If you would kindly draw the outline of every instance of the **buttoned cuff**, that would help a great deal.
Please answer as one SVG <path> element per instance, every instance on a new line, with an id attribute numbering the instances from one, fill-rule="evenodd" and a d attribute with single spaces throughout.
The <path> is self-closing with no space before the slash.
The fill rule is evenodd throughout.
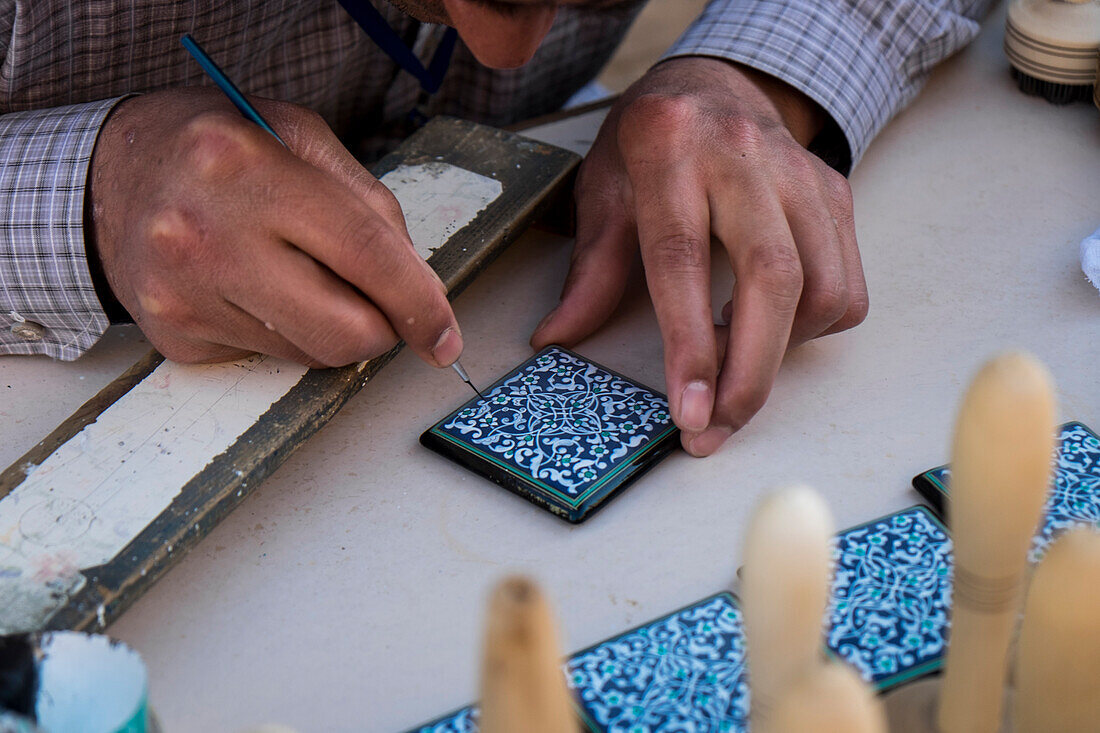
<path id="1" fill-rule="evenodd" d="M 123 97 L 84 104 L 0 115 L 0 354 L 43 354 L 66 361 L 76 359 L 95 343 L 109 325 L 95 292 L 85 253 L 84 226 L 85 187 L 97 135 L 110 111 Z"/>
<path id="2" fill-rule="evenodd" d="M 832 0 L 713 0 L 701 16 L 667 52 L 664 58 L 694 55 L 717 57 L 744 64 L 782 80 L 818 103 L 835 122 L 836 140 L 815 140 L 817 147 L 836 148 L 822 156 L 845 175 L 862 156 L 871 140 L 894 114 L 915 97 L 932 66 L 972 38 L 978 32 L 978 22 L 955 11 L 925 3 L 906 3 L 904 10 L 892 2 L 843 3 Z"/>

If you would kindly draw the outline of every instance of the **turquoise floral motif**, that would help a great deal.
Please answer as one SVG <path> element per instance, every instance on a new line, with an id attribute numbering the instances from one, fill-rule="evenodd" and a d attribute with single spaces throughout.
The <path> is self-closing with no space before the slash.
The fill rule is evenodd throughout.
<path id="1" fill-rule="evenodd" d="M 439 426 L 438 430 L 530 477 L 557 490 L 571 499 L 579 499 L 653 440 L 666 432 L 672 425 L 666 398 L 566 352 L 550 347 Z"/>
<path id="2" fill-rule="evenodd" d="M 741 612 L 729 594 L 719 594 L 576 654 L 562 666 L 568 686 L 579 701 L 591 730 L 613 733 L 660 733 L 686 731 L 697 733 L 746 733 L 749 697 Z M 471 706 L 416 729 L 416 733 L 476 733 L 477 707 Z"/>
<path id="3" fill-rule="evenodd" d="M 728 595 L 718 595 L 572 656 L 566 665 L 567 679 L 594 729 L 611 733 L 655 733 L 659 731 L 738 732 L 747 730 L 749 696 L 740 610 Z"/>
<path id="4" fill-rule="evenodd" d="M 1055 458 L 1055 473 L 1051 493 L 1046 506 L 1046 518 L 1032 545 L 1030 559 L 1037 563 L 1055 538 L 1067 528 L 1080 525 L 1090 525 L 1100 530 L 1100 439 L 1085 426 L 1079 423 L 1069 423 L 1062 427 L 1058 451 Z"/>
<path id="5" fill-rule="evenodd" d="M 951 543 L 943 529 L 925 508 L 915 507 L 838 534 L 833 553 L 836 569 L 828 616 L 827 645 L 836 655 L 853 665 L 868 680 L 884 688 L 942 659 L 947 644 L 950 594 Z"/>
<path id="6" fill-rule="evenodd" d="M 1100 529 L 1100 438 L 1086 426 L 1077 422 L 1070 422 L 1061 427 L 1054 459 L 1054 474 L 1052 488 L 1045 509 L 1045 519 L 1034 539 L 1029 555 L 1031 562 L 1038 562 L 1052 542 L 1062 531 L 1073 526 L 1088 525 Z M 947 465 L 928 472 L 931 478 L 942 486 L 948 486 L 951 473 Z"/>

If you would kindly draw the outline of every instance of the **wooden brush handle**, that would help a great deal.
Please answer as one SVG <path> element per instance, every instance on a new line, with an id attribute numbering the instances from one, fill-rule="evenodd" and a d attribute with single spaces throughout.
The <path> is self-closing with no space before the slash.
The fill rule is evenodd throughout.
<path id="1" fill-rule="evenodd" d="M 754 733 L 887 733 L 885 714 L 880 701 L 876 699 L 869 685 L 860 678 L 856 672 L 842 663 L 833 662 L 818 667 L 793 685 L 783 694 L 762 725 L 753 728 Z"/>
<path id="2" fill-rule="evenodd" d="M 953 539 L 955 563 L 951 638 L 937 719 L 942 733 L 994 733 L 1000 724 L 1009 645 L 1019 605 L 1027 555 L 1047 495 L 1053 446 L 1055 416 L 1053 390 L 1045 368 L 1024 354 L 1006 354 L 987 363 L 972 382 L 959 413 L 954 442 L 949 513 Z"/>
<path id="3" fill-rule="evenodd" d="M 754 723 L 788 686 L 820 664 L 822 644 L 822 624 L 828 596 L 830 561 L 829 542 L 833 529 L 828 509 L 819 496 L 808 487 L 793 487 L 767 498 L 754 513 L 746 538 L 744 556 L 742 605 L 745 623 L 747 655 L 752 693 L 751 713 Z"/>
<path id="4" fill-rule="evenodd" d="M 561 655 L 550 609 L 536 585 L 526 578 L 513 577 L 505 580 L 497 586 L 490 599 L 482 675 L 480 729 L 483 733 L 574 733 L 578 730 L 561 666 Z"/>
<path id="5" fill-rule="evenodd" d="M 1087 526 L 1066 533 L 1052 545 L 1036 570 L 1029 587 L 1019 639 L 1015 671 L 1016 686 L 1013 710 L 1016 733 L 1066 733 L 1097 729 L 1100 725 L 1100 534 Z"/>

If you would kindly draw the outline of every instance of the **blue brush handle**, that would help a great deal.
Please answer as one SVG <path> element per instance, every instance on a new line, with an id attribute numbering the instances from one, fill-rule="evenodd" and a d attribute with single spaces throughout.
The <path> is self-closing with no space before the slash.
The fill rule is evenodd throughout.
<path id="1" fill-rule="evenodd" d="M 182 44 L 221 90 L 243 115 L 272 135 L 282 146 L 289 147 L 251 104 L 236 86 L 207 54 L 193 37 L 189 34 L 185 34 L 181 39 Z"/>

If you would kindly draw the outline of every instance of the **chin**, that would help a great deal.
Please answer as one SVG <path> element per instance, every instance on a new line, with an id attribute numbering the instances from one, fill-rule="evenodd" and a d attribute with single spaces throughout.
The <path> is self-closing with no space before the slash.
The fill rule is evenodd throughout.
<path id="1" fill-rule="evenodd" d="M 502 70 L 519 68 L 528 63 L 533 57 L 538 48 L 537 44 L 528 49 L 505 48 L 501 49 L 480 49 L 467 42 L 466 44 L 479 63 L 489 68 Z"/>

